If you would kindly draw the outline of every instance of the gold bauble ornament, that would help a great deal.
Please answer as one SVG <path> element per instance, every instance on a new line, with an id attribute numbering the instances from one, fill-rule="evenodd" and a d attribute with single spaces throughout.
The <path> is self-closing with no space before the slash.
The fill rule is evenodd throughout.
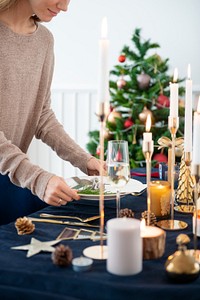
<path id="1" fill-rule="evenodd" d="M 115 125 L 116 125 L 116 118 L 122 118 L 122 116 L 120 112 L 113 110 L 108 116 L 107 121 Z"/>
<path id="2" fill-rule="evenodd" d="M 139 115 L 139 120 L 143 123 L 145 123 L 147 118 L 148 114 L 150 114 L 152 123 L 153 123 L 154 120 L 152 112 L 148 109 L 147 108 L 145 105 L 142 111 Z"/>
<path id="3" fill-rule="evenodd" d="M 183 148 L 181 147 L 175 147 L 175 156 L 177 157 L 181 157 L 183 153 Z"/>
<path id="4" fill-rule="evenodd" d="M 105 140 L 108 140 L 112 139 L 112 134 L 110 134 L 109 130 L 105 129 L 103 135 Z"/>

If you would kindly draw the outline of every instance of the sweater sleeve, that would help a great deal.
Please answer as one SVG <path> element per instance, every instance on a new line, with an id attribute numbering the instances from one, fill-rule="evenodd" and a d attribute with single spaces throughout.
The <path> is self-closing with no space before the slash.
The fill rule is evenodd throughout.
<path id="1" fill-rule="evenodd" d="M 27 155 L 22 152 L 19 148 L 11 143 L 11 141 L 7 140 L 3 132 L 0 132 L 0 169 L 2 175 L 8 174 L 10 179 L 12 183 L 21 187 L 30 189 L 32 193 L 36 195 L 41 199 L 43 199 L 46 187 L 49 180 L 53 175 L 53 174 L 47 172 L 42 169 L 38 166 L 31 163 Z"/>

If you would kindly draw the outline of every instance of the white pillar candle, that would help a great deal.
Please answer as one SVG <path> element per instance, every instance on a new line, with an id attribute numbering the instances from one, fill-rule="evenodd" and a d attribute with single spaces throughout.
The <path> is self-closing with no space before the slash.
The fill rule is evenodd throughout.
<path id="1" fill-rule="evenodd" d="M 123 275 L 123 276 L 136 274 L 142 271 L 142 240 L 140 232 L 140 221 L 135 219 L 125 218 L 117 218 L 107 221 L 107 241 L 108 249 L 107 270 L 111 273 L 117 275 Z"/>
<path id="2" fill-rule="evenodd" d="M 150 114 L 148 114 L 146 122 L 146 132 L 143 133 L 143 152 L 149 151 L 153 152 L 153 145 L 152 136 L 152 132 L 150 132 L 151 126 L 151 118 Z"/>
<path id="3" fill-rule="evenodd" d="M 101 38 L 99 42 L 99 74 L 98 91 L 98 95 L 99 103 L 105 102 L 109 102 L 109 76 L 108 59 L 109 45 L 109 41 L 107 37 L 107 19 L 104 17 L 102 21 L 101 30 Z"/>
<path id="4" fill-rule="evenodd" d="M 200 98 L 199 96 L 198 107 L 197 105 L 197 110 L 194 114 L 193 125 L 193 150 L 192 157 L 193 155 L 192 164 L 195 165 L 199 165 L 200 163 Z"/>
<path id="5" fill-rule="evenodd" d="M 185 106 L 185 118 L 184 137 L 184 152 L 191 152 L 192 150 L 192 86 L 191 73 L 191 69 L 189 64 L 188 66 L 188 78 L 186 81 L 186 87 Z"/>
<path id="6" fill-rule="evenodd" d="M 176 67 L 174 71 L 174 76 L 173 83 L 170 83 L 170 117 L 174 118 L 178 117 L 178 83 L 176 83 L 178 76 L 178 71 Z"/>

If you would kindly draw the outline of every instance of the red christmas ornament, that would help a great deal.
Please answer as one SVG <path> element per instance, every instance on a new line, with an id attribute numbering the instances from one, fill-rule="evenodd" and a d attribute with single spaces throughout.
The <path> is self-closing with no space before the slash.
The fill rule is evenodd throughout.
<path id="1" fill-rule="evenodd" d="M 158 109 L 166 107 L 169 107 L 170 105 L 170 101 L 168 97 L 162 94 L 160 94 L 157 99 L 156 104 L 156 105 Z"/>
<path id="2" fill-rule="evenodd" d="M 119 161 L 118 162 L 122 161 L 122 155 L 119 149 L 116 155 L 115 160 L 115 161 Z"/>
<path id="3" fill-rule="evenodd" d="M 158 162 L 155 167 L 158 167 L 158 164 L 161 162 L 167 163 L 168 161 L 168 159 L 166 155 L 162 153 L 158 153 L 153 156 L 153 160 L 157 161 Z"/>
<path id="4" fill-rule="evenodd" d="M 125 120 L 124 124 L 124 128 L 128 128 L 132 126 L 134 123 L 131 118 L 129 118 Z"/>
<path id="5" fill-rule="evenodd" d="M 118 61 L 121 63 L 125 62 L 126 58 L 125 54 L 121 54 L 118 58 Z"/>
<path id="6" fill-rule="evenodd" d="M 100 145 L 98 145 L 96 149 L 96 155 L 99 156 L 100 156 Z"/>

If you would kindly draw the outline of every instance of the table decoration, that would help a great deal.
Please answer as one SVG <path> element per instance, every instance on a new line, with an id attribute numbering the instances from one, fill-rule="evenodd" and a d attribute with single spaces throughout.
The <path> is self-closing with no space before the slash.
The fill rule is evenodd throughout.
<path id="1" fill-rule="evenodd" d="M 83 229 L 77 229 L 65 227 L 62 231 L 58 236 L 56 239 L 61 240 L 67 240 L 71 239 L 76 240 L 85 239 L 89 239 L 93 241 L 101 240 L 100 239 L 100 232 L 98 231 Z M 104 241 L 107 237 L 105 233 L 104 232 L 103 236 Z"/>
<path id="2" fill-rule="evenodd" d="M 186 213 L 193 213 L 194 209 L 194 201 L 193 197 L 194 185 L 194 179 L 191 173 L 191 153 L 189 152 L 184 152 L 181 159 L 180 172 L 179 171 L 178 185 L 176 193 L 176 200 L 178 204 L 174 209 L 179 212 Z"/>
<path id="3" fill-rule="evenodd" d="M 66 246 L 62 244 L 56 246 L 54 251 L 52 253 L 51 258 L 54 264 L 59 266 L 62 267 L 66 267 L 70 265 L 72 261 L 73 255 L 72 249 L 68 246 Z"/>
<path id="4" fill-rule="evenodd" d="M 119 218 L 124 218 L 122 217 L 130 218 L 134 218 L 134 213 L 131 209 L 127 208 L 123 208 L 125 209 L 120 209 L 119 214 Z"/>
<path id="5" fill-rule="evenodd" d="M 18 235 L 22 235 L 29 234 L 33 233 L 35 229 L 35 226 L 29 218 L 25 217 L 19 217 L 21 218 L 17 218 L 17 220 L 15 222 L 15 226 L 17 230 Z"/>
<path id="6" fill-rule="evenodd" d="M 143 259 L 155 259 L 159 258 L 164 254 L 165 248 L 166 235 L 165 231 L 155 226 L 147 226 L 145 225 L 145 221 L 144 218 L 141 222 L 141 235 L 143 243 Z"/>
<path id="7" fill-rule="evenodd" d="M 125 218 L 116 218 L 110 219 L 107 223 L 107 240 L 108 252 L 107 267 L 107 271 L 113 274 L 118 275 L 124 276 L 137 274 L 142 271 L 142 239 L 140 233 L 140 221 L 135 219 Z"/>
<path id="8" fill-rule="evenodd" d="M 157 219 L 154 213 L 152 212 L 150 212 L 150 224 L 148 225 L 152 226 L 156 225 L 157 221 Z M 147 223 L 148 215 L 148 211 L 145 211 L 141 213 L 141 218 L 145 220 L 145 226 Z"/>
<path id="9" fill-rule="evenodd" d="M 23 245 L 21 246 L 11 247 L 11 249 L 18 250 L 28 250 L 27 255 L 28 258 L 32 256 L 41 252 L 42 251 L 47 252 L 51 252 L 55 251 L 55 248 L 51 246 L 58 244 L 61 241 L 59 240 L 55 240 L 43 242 L 37 239 L 33 238 L 31 238 L 31 243 L 29 244 Z"/>
<path id="10" fill-rule="evenodd" d="M 150 189 L 151 205 L 151 212 L 153 212 L 154 213 L 156 217 L 168 217 L 170 214 L 170 204 L 171 188 L 170 183 L 167 181 L 151 181 L 149 191 Z"/>
<path id="11" fill-rule="evenodd" d="M 150 114 L 148 114 L 146 124 L 146 132 L 143 133 L 143 139 L 142 150 L 145 157 L 146 163 L 146 174 L 147 192 L 147 210 L 148 212 L 147 225 L 150 225 L 150 221 L 151 203 L 150 192 L 149 187 L 150 189 L 151 171 L 151 156 L 152 158 L 154 144 L 152 138 L 152 133 L 150 132 L 151 126 L 151 118 Z"/>
<path id="12" fill-rule="evenodd" d="M 165 267 L 166 273 L 169 279 L 174 282 L 179 283 L 184 283 L 192 281 L 196 279 L 199 275 L 200 268 L 199 264 L 191 253 L 191 252 L 187 250 L 186 244 L 190 242 L 190 238 L 186 235 L 185 234 L 181 234 L 176 238 L 176 242 L 178 245 L 178 250 L 173 254 L 169 256 L 165 264 Z"/>
<path id="13" fill-rule="evenodd" d="M 80 257 L 74 258 L 72 261 L 72 266 L 74 271 L 79 272 L 87 271 L 91 269 L 93 262 L 94 261 L 90 258 L 85 257 L 81 256 Z"/>
<path id="14" fill-rule="evenodd" d="M 175 151 L 176 133 L 179 127 L 178 106 L 178 83 L 176 82 L 178 78 L 178 71 L 179 70 L 175 69 L 173 83 L 170 83 L 170 113 L 168 119 L 168 127 L 171 134 L 172 145 L 171 150 L 171 160 L 170 167 L 171 167 L 170 171 L 171 191 L 171 219 L 169 220 L 161 221 L 157 222 L 157 225 L 162 228 L 168 230 L 182 230 L 182 229 L 187 227 L 188 226 L 186 222 L 181 222 L 181 224 L 179 220 L 174 220 L 174 205 L 175 199 L 174 178 L 175 156 Z"/>

